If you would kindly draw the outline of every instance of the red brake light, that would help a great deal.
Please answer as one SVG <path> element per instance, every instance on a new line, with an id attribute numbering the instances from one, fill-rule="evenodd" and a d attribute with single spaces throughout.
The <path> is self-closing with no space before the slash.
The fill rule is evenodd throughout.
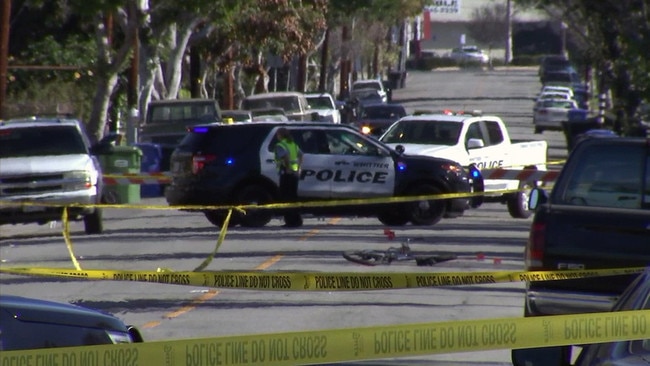
<path id="1" fill-rule="evenodd" d="M 194 155 L 192 158 L 192 172 L 193 174 L 197 174 L 204 168 L 206 164 L 216 159 L 216 155 L 212 155 L 208 154 L 210 155 Z"/>
<path id="2" fill-rule="evenodd" d="M 525 263 L 528 270 L 542 269 L 544 249 L 546 223 L 533 223 L 530 231 L 528 243 L 525 252 Z"/>

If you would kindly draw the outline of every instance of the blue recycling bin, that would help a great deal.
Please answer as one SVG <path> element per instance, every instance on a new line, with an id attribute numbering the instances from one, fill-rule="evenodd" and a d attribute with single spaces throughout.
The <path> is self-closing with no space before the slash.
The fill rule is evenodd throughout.
<path id="1" fill-rule="evenodd" d="M 161 168 L 163 157 L 163 149 L 159 144 L 149 143 L 140 143 L 134 145 L 142 151 L 141 166 L 141 172 L 146 173 L 157 173 L 161 172 Z M 162 184 L 142 184 L 140 188 L 140 193 L 141 197 L 158 197 L 162 196 L 164 191 Z"/>

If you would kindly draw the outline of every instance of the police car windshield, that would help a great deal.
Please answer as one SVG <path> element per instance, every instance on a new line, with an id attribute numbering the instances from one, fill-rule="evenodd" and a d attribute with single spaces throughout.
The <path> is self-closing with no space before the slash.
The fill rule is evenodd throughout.
<path id="1" fill-rule="evenodd" d="M 457 143 L 461 127 L 461 123 L 441 121 L 401 120 L 393 125 L 380 139 L 383 143 L 399 143 L 439 145 L 445 145 L 452 146 Z"/>

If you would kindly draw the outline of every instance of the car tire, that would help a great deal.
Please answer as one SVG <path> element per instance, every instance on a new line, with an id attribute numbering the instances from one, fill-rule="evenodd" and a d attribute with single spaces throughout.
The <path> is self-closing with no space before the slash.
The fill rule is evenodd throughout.
<path id="1" fill-rule="evenodd" d="M 407 207 L 411 223 L 418 226 L 424 226 L 433 225 L 439 222 L 444 216 L 446 209 L 446 204 L 445 200 L 438 200 L 432 200 L 412 202 L 408 203 Z M 439 189 L 431 185 L 423 184 L 412 189 L 408 194 L 409 196 L 432 195 L 437 195 L 442 193 Z"/>
<path id="2" fill-rule="evenodd" d="M 221 228 L 227 216 L 227 212 L 221 211 L 212 210 L 208 210 L 203 212 L 208 221 L 215 226 Z M 230 219 L 228 226 L 229 228 L 236 227 L 239 223 L 239 218 L 234 211 Z"/>
<path id="3" fill-rule="evenodd" d="M 103 216 L 101 208 L 97 208 L 90 214 L 84 215 L 83 219 L 84 223 L 84 229 L 85 233 L 90 235 L 95 234 L 101 234 L 103 231 Z"/>
<path id="4" fill-rule="evenodd" d="M 532 211 L 530 210 L 528 205 L 529 195 L 529 190 L 533 188 L 533 187 L 530 183 L 522 181 L 519 185 L 520 191 L 510 195 L 507 200 L 507 206 L 509 214 L 514 218 L 519 218 L 524 219 L 528 218 L 532 215 Z"/>
<path id="5" fill-rule="evenodd" d="M 377 217 L 379 221 L 383 224 L 387 226 L 404 226 L 409 222 L 410 218 L 401 211 L 397 210 L 396 212 L 386 212 L 380 213 Z"/>
<path id="6" fill-rule="evenodd" d="M 237 195 L 237 203 L 243 205 L 249 205 L 253 204 L 262 205 L 270 203 L 273 201 L 273 197 L 266 188 L 258 185 L 250 185 L 241 189 Z M 248 227 L 262 227 L 269 223 L 273 216 L 270 210 L 265 209 L 259 210 L 250 209 L 244 214 L 237 212 L 235 217 L 239 222 L 241 226 Z"/>

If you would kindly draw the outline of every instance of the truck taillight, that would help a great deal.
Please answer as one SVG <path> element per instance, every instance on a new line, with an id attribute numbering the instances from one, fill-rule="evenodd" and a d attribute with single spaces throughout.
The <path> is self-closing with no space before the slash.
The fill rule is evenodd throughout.
<path id="1" fill-rule="evenodd" d="M 528 243 L 525 252 L 525 264 L 528 270 L 533 270 L 542 269 L 545 237 L 546 223 L 533 223 L 530 230 Z"/>
<path id="2" fill-rule="evenodd" d="M 197 174 L 204 168 L 206 164 L 216 159 L 216 155 L 194 155 L 192 158 L 192 172 L 193 174 Z"/>

